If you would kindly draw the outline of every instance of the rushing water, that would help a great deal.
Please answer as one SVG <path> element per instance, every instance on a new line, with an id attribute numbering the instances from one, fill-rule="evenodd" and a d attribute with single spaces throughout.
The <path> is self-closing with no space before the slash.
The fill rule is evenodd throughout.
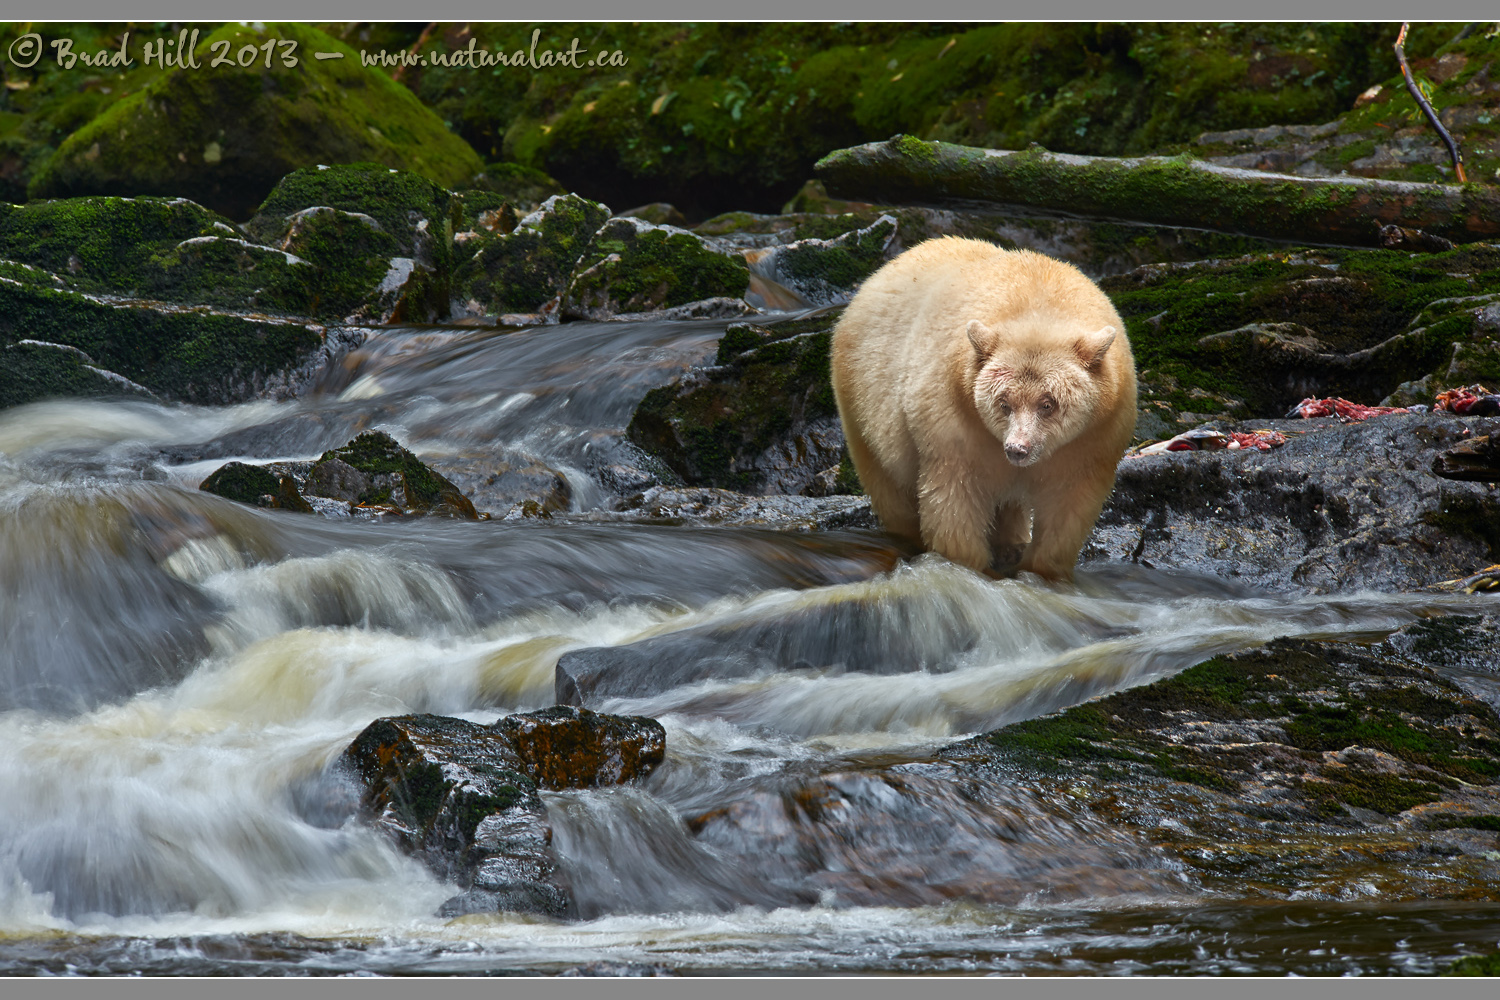
<path id="1" fill-rule="evenodd" d="M 1282 901 L 1201 887 L 1177 864 L 1074 805 L 1065 789 L 954 777 L 933 759 L 942 744 L 1284 635 L 1376 637 L 1426 612 L 1472 607 L 1478 599 L 1361 594 L 1319 599 L 1252 593 L 1223 582 L 1135 568 L 1094 568 L 1071 586 L 983 579 L 928 555 L 911 560 L 875 531 L 810 533 L 633 522 L 613 514 L 606 467 L 629 458 L 619 432 L 642 393 L 712 351 L 721 323 L 570 325 L 537 331 L 393 330 L 379 335 L 306 399 L 215 408 L 82 401 L 42 403 L 0 415 L 0 972 L 301 973 L 609 970 L 1083 973 L 1422 973 L 1500 939 L 1500 909 L 1487 904 Z M 318 802 L 316 776 L 372 718 L 415 711 L 483 720 L 552 704 L 556 659 L 569 649 L 717 634 L 751 635 L 776 669 L 599 699 L 591 708 L 659 717 L 668 732 L 668 759 L 643 787 L 545 795 L 579 919 L 433 915 L 452 891 L 379 835 Z M 574 510 L 554 520 L 375 524 L 250 509 L 197 491 L 197 482 L 225 460 L 308 459 L 370 427 L 388 431 L 483 500 L 484 471 L 501 462 L 543 462 L 568 478 Z M 816 792 L 819 820 L 786 805 Z"/>

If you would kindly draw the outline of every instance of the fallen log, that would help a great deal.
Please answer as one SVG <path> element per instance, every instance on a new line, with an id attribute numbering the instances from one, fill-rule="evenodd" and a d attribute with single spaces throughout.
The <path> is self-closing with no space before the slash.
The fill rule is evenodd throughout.
<path id="1" fill-rule="evenodd" d="M 1500 190 L 1474 185 L 1444 185 L 1351 177 L 1306 177 L 1219 166 L 1183 157 L 1109 158 L 1056 153 L 1037 148 L 1020 151 L 984 149 L 898 136 L 890 140 L 834 151 L 813 167 L 831 196 L 894 203 L 993 202 L 1131 222 L 1204 229 L 1287 241 L 1366 247 L 1381 247 L 1381 227 L 1395 225 L 1463 243 L 1500 237 Z"/>

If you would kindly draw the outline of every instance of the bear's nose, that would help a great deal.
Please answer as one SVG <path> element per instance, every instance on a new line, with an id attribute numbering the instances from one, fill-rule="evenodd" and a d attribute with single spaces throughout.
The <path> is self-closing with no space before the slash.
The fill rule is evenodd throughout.
<path id="1" fill-rule="evenodd" d="M 1007 443 L 1005 449 L 1007 456 L 1011 461 L 1019 463 L 1025 460 L 1029 455 L 1031 449 L 1029 444 L 1015 443 Z"/>

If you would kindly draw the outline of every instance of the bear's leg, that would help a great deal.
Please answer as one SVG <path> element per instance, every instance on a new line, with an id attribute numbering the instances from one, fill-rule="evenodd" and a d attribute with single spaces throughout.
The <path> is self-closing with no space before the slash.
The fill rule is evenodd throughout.
<path id="1" fill-rule="evenodd" d="M 991 554 L 991 570 L 998 574 L 1013 572 L 1021 561 L 1031 536 L 1031 516 L 1028 510 L 1018 504 L 1004 504 L 999 507 L 989 535 Z"/>
<path id="2" fill-rule="evenodd" d="M 994 496 L 977 489 L 970 482 L 963 463 L 924 463 L 919 478 L 919 518 L 923 545 L 955 562 L 983 573 L 991 568 L 992 556 L 989 541 L 990 523 L 995 511 Z"/>
<path id="3" fill-rule="evenodd" d="M 1034 514 L 1031 543 L 1020 563 L 1019 570 L 1033 572 L 1049 580 L 1071 581 L 1079 553 L 1096 523 L 1113 484 L 1112 476 L 1107 482 L 1096 484 L 1076 480 L 1041 491 L 1034 499 Z"/>
<path id="4" fill-rule="evenodd" d="M 884 528 L 890 533 L 914 542 L 921 542 L 917 503 L 914 489 L 909 485 L 904 488 L 899 480 L 899 470 L 889 470 L 876 459 L 861 435 L 846 424 L 846 442 L 862 486 L 871 499 L 872 507 Z M 904 480 L 908 485 L 916 478 L 910 474 Z"/>

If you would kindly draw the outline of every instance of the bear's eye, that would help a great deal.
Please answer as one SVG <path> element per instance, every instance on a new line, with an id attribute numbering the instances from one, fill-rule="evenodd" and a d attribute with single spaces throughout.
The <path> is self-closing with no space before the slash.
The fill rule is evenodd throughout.
<path id="1" fill-rule="evenodd" d="M 1012 407 L 1007 403 L 1002 401 L 999 405 L 1001 411 L 1004 416 L 1010 416 L 1012 412 Z"/>
<path id="2" fill-rule="evenodd" d="M 1044 397 L 1039 404 L 1039 410 L 1042 416 L 1049 416 L 1056 410 L 1056 402 L 1050 397 Z"/>

